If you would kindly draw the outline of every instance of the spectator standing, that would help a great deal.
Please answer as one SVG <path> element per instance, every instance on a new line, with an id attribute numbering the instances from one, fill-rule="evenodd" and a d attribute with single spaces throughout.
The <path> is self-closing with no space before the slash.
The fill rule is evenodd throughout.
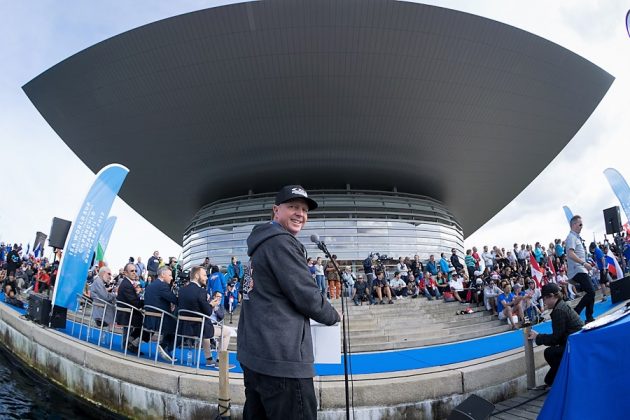
<path id="1" fill-rule="evenodd" d="M 606 248 L 603 252 L 594 241 L 589 245 L 589 250 L 592 255 L 599 272 L 599 283 L 601 287 L 602 291 L 602 302 L 606 301 L 606 287 L 609 282 L 608 277 L 608 273 L 605 254 Z M 603 246 L 606 247 L 606 245 Z"/>
<path id="2" fill-rule="evenodd" d="M 333 260 L 336 264 L 337 256 L 332 254 L 332 260 L 327 263 L 325 271 L 327 276 L 330 299 L 338 299 L 341 295 L 341 285 L 339 275 L 333 263 Z"/>
<path id="3" fill-rule="evenodd" d="M 453 247 L 452 252 L 452 254 L 450 258 L 451 263 L 453 267 L 454 267 L 456 272 L 458 272 L 464 268 L 460 261 L 455 249 Z"/>
<path id="4" fill-rule="evenodd" d="M 322 264 L 322 257 L 317 257 L 315 265 L 314 264 L 315 270 L 315 275 L 316 283 L 322 295 L 322 296 L 326 297 L 327 287 L 325 276 L 324 266 Z"/>
<path id="5" fill-rule="evenodd" d="M 156 278 L 158 269 L 160 264 L 159 252 L 158 251 L 154 251 L 153 255 L 148 259 L 147 268 L 147 273 L 148 277 L 152 280 Z"/>
<path id="6" fill-rule="evenodd" d="M 494 266 L 494 257 L 491 252 L 488 251 L 488 247 L 487 245 L 483 247 L 483 251 L 481 256 L 483 259 L 486 267 L 492 270 Z"/>
<path id="7" fill-rule="evenodd" d="M 137 257 L 136 264 L 136 266 L 138 274 L 139 279 L 146 280 L 146 267 L 144 263 L 142 262 L 141 257 Z"/>
<path id="8" fill-rule="evenodd" d="M 445 257 L 444 253 L 441 253 L 441 258 L 439 262 L 440 266 L 440 269 L 442 273 L 446 274 L 446 275 L 448 279 L 449 273 L 449 264 Z"/>
<path id="9" fill-rule="evenodd" d="M 274 413 L 273 417 L 280 419 L 294 419 L 315 420 L 317 416 L 317 401 L 313 384 L 314 368 L 313 348 L 309 318 L 329 326 L 340 321 L 340 315 L 322 295 L 313 282 L 305 262 L 305 248 L 296 237 L 308 220 L 308 212 L 318 207 L 317 203 L 309 197 L 302 187 L 295 185 L 282 187 L 276 196 L 272 222 L 255 226 L 247 240 L 248 254 L 251 258 L 253 281 L 245 286 L 243 305 L 239 319 L 237 356 L 243 370 L 246 400 L 243 410 L 244 420 L 267 418 L 268 413 Z"/>
<path id="10" fill-rule="evenodd" d="M 237 278 L 238 282 L 242 282 L 244 274 L 242 263 L 238 260 L 236 256 L 232 256 L 231 261 L 227 268 L 227 278 L 232 279 Z"/>
<path id="11" fill-rule="evenodd" d="M 342 277 L 344 281 L 345 293 L 346 291 L 348 297 L 352 297 L 354 294 L 353 288 L 356 281 L 356 276 L 352 271 L 351 266 L 346 266 L 342 274 Z"/>
<path id="12" fill-rule="evenodd" d="M 403 259 L 403 257 L 399 257 L 398 263 L 397 264 L 396 269 L 400 274 L 401 279 L 406 283 L 408 278 L 409 268 L 406 263 Z"/>
<path id="13" fill-rule="evenodd" d="M 15 276 L 17 270 L 21 264 L 21 259 L 19 255 L 19 248 L 18 244 L 14 244 L 10 252 L 8 253 L 6 267 L 7 265 L 7 276 Z"/>
<path id="14" fill-rule="evenodd" d="M 583 309 L 586 309 L 586 322 L 588 323 L 594 320 L 593 316 L 595 293 L 588 274 L 592 267 L 586 260 L 586 250 L 582 239 L 579 235 L 583 226 L 582 218 L 578 215 L 571 217 L 570 226 L 570 231 L 566 241 L 566 249 L 568 260 L 568 276 L 571 282 L 579 284 L 582 290 L 585 294 L 580 301 L 574 308 L 579 315 Z"/>
<path id="15" fill-rule="evenodd" d="M 438 268 L 435 260 L 434 255 L 430 255 L 429 260 L 427 263 L 427 268 L 426 266 L 428 273 L 432 276 L 437 276 L 438 274 Z"/>
<path id="16" fill-rule="evenodd" d="M 476 271 L 476 267 L 477 265 L 475 260 L 473 256 L 472 255 L 472 251 L 473 250 L 470 249 L 466 250 L 466 255 L 464 260 L 468 272 L 468 276 L 471 281 L 474 277 L 474 272 Z"/>

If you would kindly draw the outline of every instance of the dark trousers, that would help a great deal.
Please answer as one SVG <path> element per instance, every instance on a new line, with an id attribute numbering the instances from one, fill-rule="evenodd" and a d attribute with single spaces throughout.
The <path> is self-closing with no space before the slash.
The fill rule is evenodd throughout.
<path id="1" fill-rule="evenodd" d="M 556 375 L 561 362 L 565 347 L 563 346 L 551 346 L 546 348 L 544 352 L 544 357 L 550 368 L 544 379 L 545 384 L 549 386 L 552 385 Z"/>
<path id="2" fill-rule="evenodd" d="M 593 288 L 592 283 L 587 273 L 577 273 L 571 280 L 574 282 L 579 284 L 582 291 L 586 293 L 581 299 L 574 309 L 579 314 L 581 313 L 582 309 L 586 308 L 586 318 L 587 322 L 594 320 L 593 319 L 593 314 L 595 298 L 595 293 Z"/>
<path id="3" fill-rule="evenodd" d="M 265 375 L 252 371 L 241 364 L 244 375 L 245 394 L 246 398 L 243 413 L 243 420 L 257 420 L 272 419 L 287 420 L 292 419 L 317 420 L 317 403 L 312 378 L 284 378 Z"/>

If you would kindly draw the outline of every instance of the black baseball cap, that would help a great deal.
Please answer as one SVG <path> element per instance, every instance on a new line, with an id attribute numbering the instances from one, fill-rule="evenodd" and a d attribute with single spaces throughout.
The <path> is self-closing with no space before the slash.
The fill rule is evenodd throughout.
<path id="1" fill-rule="evenodd" d="M 294 199 L 302 199 L 306 201 L 309 209 L 309 211 L 317 208 L 318 204 L 313 199 L 309 198 L 307 193 L 303 187 L 299 185 L 289 185 L 281 188 L 276 195 L 275 204 L 278 205 Z"/>
<path id="2" fill-rule="evenodd" d="M 559 293 L 560 290 L 557 284 L 553 283 L 550 283 L 543 285 L 541 289 L 541 296 L 547 296 L 553 294 Z"/>

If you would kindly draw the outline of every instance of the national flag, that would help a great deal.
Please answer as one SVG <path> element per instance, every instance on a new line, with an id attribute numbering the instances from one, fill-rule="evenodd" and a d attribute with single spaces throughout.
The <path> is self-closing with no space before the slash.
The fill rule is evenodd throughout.
<path id="1" fill-rule="evenodd" d="M 605 258 L 607 267 L 606 267 L 611 277 L 616 280 L 623 278 L 623 273 L 621 268 L 616 258 L 610 249 L 609 249 L 607 254 Z"/>
<path id="2" fill-rule="evenodd" d="M 542 284 L 543 276 L 543 272 L 540 266 L 536 260 L 533 254 L 534 253 L 530 253 L 530 259 L 531 273 L 532 277 L 536 283 L 537 288 L 540 288 Z"/>
<path id="3" fill-rule="evenodd" d="M 550 256 L 548 258 L 548 265 L 549 269 L 552 273 L 554 277 L 558 274 L 557 273 L 553 262 L 553 258 L 554 257 Z"/>

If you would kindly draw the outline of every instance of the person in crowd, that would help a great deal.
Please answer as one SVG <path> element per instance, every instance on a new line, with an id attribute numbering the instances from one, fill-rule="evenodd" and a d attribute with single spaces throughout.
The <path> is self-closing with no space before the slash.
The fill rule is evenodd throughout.
<path id="1" fill-rule="evenodd" d="M 441 298 L 441 291 L 437 284 L 435 278 L 427 273 L 426 272 L 424 277 L 425 283 L 425 285 L 427 290 L 431 296 L 437 299 Z"/>
<path id="2" fill-rule="evenodd" d="M 248 252 L 252 262 L 253 281 L 247 283 L 239 320 L 237 348 L 237 356 L 243 370 L 245 390 L 245 402 L 242 415 L 245 420 L 267 418 L 268 413 L 274 413 L 275 418 L 315 420 L 317 416 L 317 401 L 313 384 L 314 370 L 313 346 L 310 328 L 310 319 L 326 325 L 333 325 L 341 320 L 340 314 L 323 296 L 311 278 L 306 263 L 304 246 L 296 237 L 308 220 L 308 213 L 318 207 L 301 186 L 290 185 L 282 188 L 277 194 L 273 208 L 273 221 L 255 226 L 247 240 Z M 280 390 L 269 393 L 269 389 Z"/>
<path id="3" fill-rule="evenodd" d="M 544 352 L 544 356 L 550 368 L 545 377 L 544 381 L 547 386 L 551 386 L 553 383 L 562 359 L 567 342 L 568 336 L 582 329 L 584 324 L 577 313 L 563 300 L 559 289 L 556 284 L 551 283 L 542 286 L 541 293 L 545 308 L 551 310 L 552 334 L 540 334 L 532 329 L 527 338 L 534 341 L 538 345 L 543 345 L 548 346 Z M 571 243 L 567 240 L 567 249 Z"/>
<path id="4" fill-rule="evenodd" d="M 607 250 L 607 245 L 604 245 L 604 250 L 600 249 L 595 242 L 592 242 L 589 247 L 589 250 L 592 255 L 599 272 L 599 282 L 602 292 L 602 302 L 606 301 L 606 287 L 608 286 L 609 282 L 606 258 L 605 254 Z"/>
<path id="5" fill-rule="evenodd" d="M 325 278 L 325 272 L 324 267 L 322 264 L 322 257 L 317 257 L 314 267 L 315 267 L 315 275 L 316 283 L 322 295 L 322 296 L 326 297 L 327 293 L 327 284 Z"/>
<path id="6" fill-rule="evenodd" d="M 208 293 L 211 297 L 217 292 L 221 292 L 223 297 L 227 289 L 227 282 L 226 277 L 220 271 L 219 266 L 213 265 L 211 268 L 211 272 L 207 283 L 208 287 Z"/>
<path id="7" fill-rule="evenodd" d="M 593 287 L 588 274 L 592 267 L 586 260 L 587 256 L 583 240 L 579 235 L 583 226 L 582 218 L 578 215 L 574 215 L 570 221 L 570 231 L 566 241 L 566 254 L 568 258 L 568 277 L 572 283 L 579 284 L 581 289 L 585 294 L 580 301 L 574 308 L 579 315 L 583 309 L 586 309 L 586 323 L 594 321 L 593 317 L 595 294 Z"/>
<path id="8" fill-rule="evenodd" d="M 464 267 L 460 261 L 455 249 L 453 247 L 452 252 L 450 259 L 452 265 L 455 269 L 457 273 L 458 272 L 464 268 Z"/>
<path id="9" fill-rule="evenodd" d="M 190 282 L 185 286 L 179 290 L 178 299 L 178 310 L 186 310 L 201 313 L 209 317 L 212 317 L 214 310 L 213 304 L 218 305 L 221 303 L 214 300 L 208 303 L 207 284 L 207 275 L 204 268 L 200 266 L 196 266 L 191 269 L 190 274 Z M 206 321 L 203 325 L 203 331 L 201 331 L 201 325 L 196 322 L 181 322 L 182 333 L 186 335 L 197 336 L 202 335 L 202 342 L 203 350 L 207 366 L 214 363 L 211 350 L 211 340 L 214 336 L 215 332 L 212 322 Z"/>
<path id="10" fill-rule="evenodd" d="M 138 273 L 138 278 L 143 281 L 146 280 L 146 272 L 147 272 L 145 264 L 142 262 L 141 257 L 137 257 L 136 262 L 136 266 Z"/>
<path id="11" fill-rule="evenodd" d="M 375 280 L 373 282 L 373 289 L 375 294 L 378 299 L 378 304 L 385 304 L 384 297 L 388 297 L 389 304 L 393 304 L 392 293 L 388 282 L 385 277 L 384 272 L 379 270 L 377 271 Z"/>
<path id="12" fill-rule="evenodd" d="M 426 275 L 419 279 L 418 284 L 417 291 L 416 295 L 421 295 L 425 296 L 428 300 L 433 300 L 434 296 L 430 293 L 428 285 L 429 281 L 428 279 L 431 279 L 431 277 Z"/>
<path id="13" fill-rule="evenodd" d="M 436 263 L 434 255 L 430 255 L 429 260 L 426 267 L 428 272 L 431 276 L 437 276 L 438 274 L 438 267 Z"/>
<path id="14" fill-rule="evenodd" d="M 408 291 L 406 286 L 406 282 L 402 278 L 400 272 L 396 271 L 394 274 L 394 278 L 390 281 L 390 286 L 392 293 L 396 299 L 402 299 L 407 297 L 407 293 Z"/>
<path id="15" fill-rule="evenodd" d="M 482 254 L 481 256 L 484 261 L 486 267 L 487 267 L 491 270 L 493 269 L 494 265 L 494 259 L 495 257 L 493 253 L 488 250 L 488 246 L 484 245 Z"/>
<path id="16" fill-rule="evenodd" d="M 152 280 L 156 278 L 157 275 L 157 271 L 159 267 L 160 263 L 159 251 L 155 250 L 153 254 L 148 260 L 147 267 L 146 266 L 148 279 Z"/>
<path id="17" fill-rule="evenodd" d="M 370 290 L 369 286 L 364 277 L 364 275 L 360 274 L 357 277 L 357 282 L 355 283 L 354 294 L 352 297 L 353 302 L 357 306 L 364 301 L 368 301 L 370 305 L 375 303 Z"/>
<path id="18" fill-rule="evenodd" d="M 454 274 L 451 279 L 448 283 L 451 293 L 452 292 L 453 296 L 457 301 L 464 304 L 467 296 L 467 292 L 464 287 L 463 281 L 463 277 L 458 273 Z"/>
<path id="19" fill-rule="evenodd" d="M 227 351 L 230 343 L 231 336 L 236 335 L 236 331 L 232 327 L 222 324 L 225 316 L 225 311 L 221 304 L 223 297 L 221 293 L 217 290 L 212 297 L 210 304 L 213 308 L 213 312 L 211 319 L 214 329 L 214 338 L 218 340 L 218 347 L 219 351 Z M 218 367 L 219 359 L 217 356 L 216 364 Z"/>
<path id="20" fill-rule="evenodd" d="M 411 296 L 413 298 L 417 298 L 418 296 L 418 283 L 414 274 L 410 270 L 408 277 L 408 279 L 406 284 L 407 292 L 407 296 Z"/>
<path id="21" fill-rule="evenodd" d="M 477 267 L 477 263 L 472 255 L 472 251 L 473 250 L 470 249 L 466 250 L 466 254 L 464 260 L 468 273 L 469 278 L 472 279 L 474 278 L 474 271 L 475 273 Z"/>
<path id="22" fill-rule="evenodd" d="M 446 258 L 444 253 L 441 253 L 441 257 L 439 263 L 440 271 L 448 276 L 449 276 L 450 269 L 449 264 Z"/>
<path id="23" fill-rule="evenodd" d="M 20 300 L 16 298 L 16 294 L 14 290 L 10 287 L 5 288 L 5 302 L 10 305 L 14 306 L 21 309 L 24 309 L 24 303 Z"/>
<path id="24" fill-rule="evenodd" d="M 417 253 L 414 257 L 413 261 L 411 262 L 410 271 L 414 275 L 416 279 L 420 278 L 424 272 L 424 266 L 418 254 Z"/>
<path id="25" fill-rule="evenodd" d="M 116 300 L 116 296 L 111 285 L 112 274 L 111 269 L 107 266 L 103 266 L 98 270 L 98 275 L 94 277 L 92 284 L 89 286 L 90 296 L 93 299 L 97 298 L 107 303 L 105 308 L 97 306 L 93 306 L 92 317 L 99 326 L 102 324 L 105 326 L 113 325 Z"/>
<path id="26" fill-rule="evenodd" d="M 352 272 L 352 267 L 347 265 L 342 273 L 342 277 L 345 290 L 344 292 L 347 297 L 352 297 L 354 293 L 353 289 L 356 281 L 356 274 Z"/>
<path id="27" fill-rule="evenodd" d="M 131 319 L 131 329 L 129 333 L 130 340 L 127 344 L 127 350 L 132 353 L 137 353 L 140 342 L 140 336 L 143 318 L 140 310 L 143 306 L 144 302 L 140 298 L 139 293 L 140 291 L 137 285 L 138 276 L 137 275 L 137 269 L 134 263 L 129 262 L 124 266 L 122 278 L 118 284 L 117 297 L 117 303 L 122 302 L 132 306 L 139 310 L 134 310 Z M 121 325 L 129 325 L 129 313 L 118 311 L 116 322 Z"/>
<path id="28" fill-rule="evenodd" d="M 227 278 L 232 279 L 237 278 L 238 282 L 242 282 L 244 274 L 242 262 L 238 260 L 236 256 L 232 256 L 230 263 L 227 268 Z"/>
<path id="29" fill-rule="evenodd" d="M 520 306 L 521 297 L 516 297 L 514 293 L 512 293 L 512 288 L 509 283 L 504 285 L 503 293 L 498 296 L 497 301 L 497 309 L 500 320 L 507 319 L 508 324 L 514 329 L 518 329 L 518 320 L 523 318 L 522 309 L 521 304 Z M 513 317 L 517 317 L 516 321 Z"/>
<path id="30" fill-rule="evenodd" d="M 338 299 L 341 295 L 341 285 L 339 275 L 336 268 L 333 262 L 337 263 L 337 256 L 332 254 L 332 261 L 329 261 L 326 266 L 325 271 L 328 282 L 328 286 L 329 294 L 330 299 Z"/>
<path id="31" fill-rule="evenodd" d="M 488 283 L 485 286 L 483 291 L 484 303 L 485 306 L 488 311 L 491 311 L 492 315 L 498 315 L 497 304 L 497 300 L 498 296 L 502 293 L 501 289 L 496 285 L 496 280 L 490 279 Z"/>
<path id="32" fill-rule="evenodd" d="M 236 279 L 233 279 L 227 283 L 225 295 L 223 299 L 223 306 L 226 311 L 230 314 L 234 312 L 239 302 L 239 292 L 237 288 L 237 283 Z"/>
<path id="33" fill-rule="evenodd" d="M 409 266 L 408 266 L 403 258 L 404 257 L 399 257 L 398 262 L 396 266 L 396 270 L 400 273 L 400 277 L 403 281 L 406 284 L 408 277 L 409 270 Z"/>
<path id="34" fill-rule="evenodd" d="M 540 289 L 536 287 L 535 281 L 530 278 L 526 279 L 527 288 L 524 292 L 524 297 L 522 302 L 524 313 L 531 320 L 535 320 L 541 315 L 544 310 L 544 306 L 541 299 L 541 293 Z"/>
<path id="35" fill-rule="evenodd" d="M 6 263 L 7 277 L 11 276 L 15 276 L 17 270 L 21 264 L 21 258 L 19 254 L 19 248 L 18 244 L 14 244 L 10 252 L 8 253 Z"/>
<path id="36" fill-rule="evenodd" d="M 157 270 L 157 278 L 146 286 L 144 297 L 144 305 L 155 307 L 169 314 L 174 314 L 178 302 L 178 298 L 173 292 L 171 288 L 171 284 L 173 280 L 172 271 L 167 267 L 162 267 Z M 157 346 L 157 351 L 161 358 L 169 362 L 173 360 L 171 355 L 174 348 L 176 320 L 168 315 L 163 315 L 162 322 L 161 339 Z M 149 330 L 158 331 L 160 327 L 158 318 L 154 317 L 145 317 L 144 324 L 144 328 Z"/>

